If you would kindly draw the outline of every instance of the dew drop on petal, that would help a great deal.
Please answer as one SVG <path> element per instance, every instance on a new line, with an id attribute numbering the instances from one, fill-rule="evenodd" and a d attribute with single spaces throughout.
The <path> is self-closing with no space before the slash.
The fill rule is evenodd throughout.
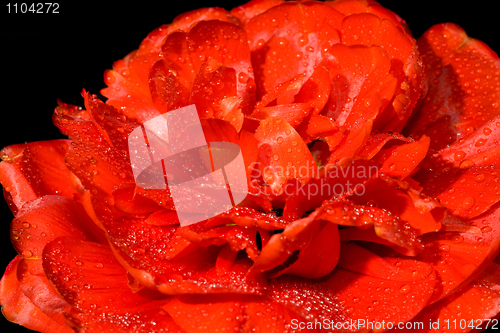
<path id="1" fill-rule="evenodd" d="M 492 231 L 492 228 L 489 226 L 485 226 L 481 228 L 482 233 L 486 233 Z"/>
<path id="2" fill-rule="evenodd" d="M 470 210 L 475 204 L 475 199 L 473 197 L 469 196 L 470 197 L 466 197 L 462 202 L 462 206 L 464 210 Z"/>
<path id="3" fill-rule="evenodd" d="M 472 167 L 475 165 L 475 162 L 471 160 L 465 160 L 461 162 L 459 166 L 462 169 L 464 169 Z"/>
<path id="4" fill-rule="evenodd" d="M 455 151 L 454 157 L 456 161 L 460 161 L 461 160 L 465 157 L 465 153 L 462 151 L 457 151 L 456 153 Z"/>
<path id="5" fill-rule="evenodd" d="M 450 250 L 450 246 L 447 244 L 443 244 L 439 247 L 439 251 L 440 250 L 444 252 L 448 252 Z"/>
<path id="6" fill-rule="evenodd" d="M 409 285 L 404 285 L 400 288 L 399 292 L 402 294 L 408 294 L 411 290 L 411 286 Z"/>

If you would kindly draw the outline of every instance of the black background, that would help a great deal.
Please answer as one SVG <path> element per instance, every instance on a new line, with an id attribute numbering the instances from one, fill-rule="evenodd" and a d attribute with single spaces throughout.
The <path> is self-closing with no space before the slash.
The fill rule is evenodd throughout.
<path id="1" fill-rule="evenodd" d="M 92 93 L 97 93 L 104 87 L 103 74 L 105 69 L 111 68 L 112 63 L 138 47 L 141 41 L 150 31 L 164 23 L 169 23 L 178 14 L 195 8 L 217 6 L 230 9 L 245 2 L 242 1 L 224 2 L 213 0 L 201 2 L 185 1 L 161 1 L 151 4 L 141 1 L 119 2 L 115 5 L 104 5 L 87 1 L 77 1 L 60 5 L 59 14 L 7 13 L 7 5 L 0 8 L 0 148 L 11 144 L 60 138 L 64 138 L 52 123 L 51 117 L 58 98 L 67 103 L 84 105 L 80 94 L 83 88 Z M 500 42 L 498 38 L 499 26 L 497 11 L 492 2 L 467 2 L 467 7 L 456 1 L 421 1 L 379 1 L 382 5 L 394 11 L 407 21 L 414 36 L 418 37 L 433 24 L 444 22 L 454 22 L 463 27 L 469 36 L 485 41 L 495 52 L 500 52 Z M 16 253 L 10 243 L 9 234 L 9 224 L 13 217 L 5 202 L 0 197 L 0 242 L 2 246 L 0 269 L 1 273 Z M 0 327 L 2 332 L 23 332 L 27 330 L 9 322 L 0 316 Z"/>

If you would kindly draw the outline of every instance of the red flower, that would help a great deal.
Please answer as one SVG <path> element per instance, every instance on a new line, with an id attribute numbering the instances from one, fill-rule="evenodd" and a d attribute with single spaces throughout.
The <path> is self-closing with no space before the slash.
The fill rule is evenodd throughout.
<path id="1" fill-rule="evenodd" d="M 341 0 L 333 2 L 254 0 L 229 12 L 219 8 L 202 9 L 180 15 L 171 24 L 157 28 L 146 37 L 137 50 L 118 61 L 105 74 L 104 102 L 84 91 L 84 109 L 60 102 L 53 115 L 53 122 L 68 139 L 12 145 L 1 150 L 0 177 L 6 199 L 15 217 L 11 225 L 11 240 L 18 254 L 7 268 L 0 284 L 1 309 L 7 319 L 41 332 L 122 332 L 198 332 L 231 330 L 271 332 L 292 332 L 304 327 L 316 332 L 336 327 L 348 331 L 422 325 L 421 332 L 440 329 L 465 332 L 498 317 L 500 295 L 498 179 L 500 160 L 497 144 L 500 128 L 500 59 L 482 42 L 469 38 L 457 24 L 436 24 L 416 41 L 403 19 L 373 1 Z M 241 146 L 250 193 L 238 207 L 196 224 L 180 227 L 170 191 L 137 187 L 130 162 L 128 135 L 147 119 L 195 103 L 207 142 L 232 142 Z"/>

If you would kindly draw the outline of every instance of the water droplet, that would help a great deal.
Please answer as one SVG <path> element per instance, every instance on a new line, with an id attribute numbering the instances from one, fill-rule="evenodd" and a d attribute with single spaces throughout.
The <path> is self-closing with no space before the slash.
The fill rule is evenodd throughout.
<path id="1" fill-rule="evenodd" d="M 30 228 L 30 224 L 27 222 L 23 222 L 25 223 L 22 223 L 23 228 L 27 229 Z"/>
<path id="2" fill-rule="evenodd" d="M 489 226 L 485 226 L 481 228 L 481 230 L 484 234 L 485 233 L 492 231 L 492 228 Z"/>
<path id="3" fill-rule="evenodd" d="M 487 177 L 483 174 L 479 174 L 475 176 L 475 181 L 478 182 L 483 182 L 485 179 Z"/>
<path id="4" fill-rule="evenodd" d="M 301 35 L 298 40 L 297 42 L 299 46 L 303 47 L 304 46 L 309 42 L 307 35 Z"/>
<path id="5" fill-rule="evenodd" d="M 81 266 L 84 264 L 80 261 L 76 261 L 75 264 L 77 266 Z"/>
<path id="6" fill-rule="evenodd" d="M 439 246 L 439 250 L 443 251 L 444 252 L 448 252 L 450 250 L 450 246 L 447 244 L 443 244 Z"/>
<path id="7" fill-rule="evenodd" d="M 286 47 L 288 44 L 288 40 L 286 38 L 282 37 L 279 37 L 274 41 L 278 43 L 278 46 L 282 47 Z"/>
<path id="8" fill-rule="evenodd" d="M 464 239 L 462 235 L 456 235 L 458 236 L 454 236 L 452 239 L 453 243 L 457 244 L 462 243 Z"/>
<path id="9" fill-rule="evenodd" d="M 23 250 L 25 251 L 21 251 L 23 252 L 21 253 L 23 257 L 28 258 L 32 257 L 33 255 L 33 253 L 32 252 L 28 250 Z"/>
<path id="10" fill-rule="evenodd" d="M 238 76 L 238 81 L 241 83 L 245 83 L 247 82 L 249 78 L 247 74 L 243 72 L 240 72 Z"/>
<path id="11" fill-rule="evenodd" d="M 462 202 L 462 205 L 464 210 L 470 210 L 475 204 L 475 199 L 473 197 L 469 196 L 470 197 L 466 197 Z"/>
<path id="12" fill-rule="evenodd" d="M 479 147 L 484 145 L 487 141 L 487 140 L 483 138 L 478 140 L 477 140 L 475 144 L 476 147 Z"/>
<path id="13" fill-rule="evenodd" d="M 456 153 L 455 151 L 454 157 L 456 161 L 460 161 L 461 160 L 465 157 L 465 153 L 462 151 L 457 151 Z"/>
<path id="14" fill-rule="evenodd" d="M 399 292 L 402 294 L 408 294 L 411 290 L 411 286 L 409 285 L 404 285 L 400 288 Z"/>
<path id="15" fill-rule="evenodd" d="M 464 169 L 472 167 L 475 165 L 475 162 L 471 160 L 465 160 L 461 162 L 459 166 L 462 169 Z"/>

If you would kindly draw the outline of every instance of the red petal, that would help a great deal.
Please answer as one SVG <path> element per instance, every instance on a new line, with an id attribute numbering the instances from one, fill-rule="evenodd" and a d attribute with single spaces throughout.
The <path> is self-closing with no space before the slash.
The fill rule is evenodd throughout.
<path id="1" fill-rule="evenodd" d="M 118 263 L 109 247 L 95 243 L 67 238 L 58 238 L 46 246 L 43 255 L 43 267 L 46 275 L 56 288 L 61 296 L 73 307 L 69 319 L 76 327 L 84 327 L 92 331 L 107 331 L 111 329 L 121 331 L 137 331 L 139 327 L 143 330 L 153 330 L 155 326 L 178 331 L 178 328 L 169 317 L 161 313 L 160 307 L 168 301 L 159 294 L 146 289 L 135 293 L 129 288 L 125 269 Z"/>
<path id="2" fill-rule="evenodd" d="M 365 13 L 370 13 L 378 16 L 380 20 L 387 19 L 391 21 L 399 30 L 403 31 L 408 34 L 411 34 L 409 30 L 404 30 L 407 29 L 406 24 L 397 14 L 383 7 L 375 1 L 371 0 L 364 1 L 354 0 L 338 0 L 334 1 L 326 1 L 326 3 L 341 13 L 347 16 L 354 14 Z"/>
<path id="3" fill-rule="evenodd" d="M 300 90 L 295 96 L 294 103 L 310 103 L 314 108 L 313 114 L 318 114 L 324 107 L 328 100 L 331 89 L 330 77 L 327 69 L 325 65 L 321 62 L 315 69 L 311 76 L 305 81 Z"/>
<path id="4" fill-rule="evenodd" d="M 85 189 L 93 191 L 93 195 L 111 195 L 112 191 L 122 186 L 125 182 L 135 183 L 128 155 L 128 134 L 139 125 L 134 121 L 128 120 L 114 108 L 105 104 L 86 94 L 87 111 L 63 104 L 56 109 L 53 118 L 54 122 L 62 132 L 70 137 L 72 144 L 65 157 L 67 166 L 78 178 Z"/>
<path id="5" fill-rule="evenodd" d="M 338 146 L 342 138 L 342 134 L 338 125 L 330 118 L 326 117 L 322 115 L 312 115 L 309 120 L 307 127 L 306 132 L 308 139 L 312 141 L 320 139 L 324 139 L 327 143 L 329 147 L 329 150 L 332 150 Z"/>
<path id="6" fill-rule="evenodd" d="M 350 47 L 338 44 L 328 49 L 325 55 L 325 61 L 333 86 L 332 91 L 324 114 L 328 117 L 333 117 L 339 125 L 351 130 L 354 129 L 354 123 L 364 123 L 369 119 L 373 120 L 378 116 L 379 112 L 385 109 L 392 98 L 397 81 L 395 77 L 390 72 L 391 64 L 388 57 L 382 48 L 376 46 L 370 47 L 359 46 L 355 45 Z M 372 104 L 372 100 L 380 100 L 381 105 Z M 373 99 L 373 95 L 381 97 Z"/>
<path id="7" fill-rule="evenodd" d="M 297 260 L 290 266 L 284 269 L 280 274 L 290 274 L 308 278 L 316 278 L 324 276 L 328 274 L 336 267 L 340 250 L 339 236 L 337 226 L 331 223 L 326 223 L 320 231 L 313 235 L 307 247 L 300 249 Z"/>
<path id="8" fill-rule="evenodd" d="M 153 105 L 150 94 L 148 72 L 160 55 L 162 43 L 167 35 L 176 30 L 188 31 L 191 26 L 200 21 L 213 20 L 218 20 L 228 22 L 235 24 L 240 24 L 238 20 L 225 10 L 221 8 L 204 8 L 195 10 L 177 16 L 169 26 L 164 25 L 152 31 L 142 42 L 137 51 L 130 54 L 123 59 L 118 61 L 113 64 L 113 70 L 110 70 L 105 73 L 105 80 L 109 88 L 102 89 L 102 94 L 109 98 L 107 103 L 123 111 L 125 115 L 142 123 L 150 119 L 159 114 L 159 110 L 164 111 L 161 107 L 157 109 L 158 105 Z M 173 89 L 179 93 L 179 86 Z M 173 87 L 175 80 L 171 81 Z M 166 69 L 165 74 L 170 73 Z M 154 74 L 153 78 L 158 78 Z"/>
<path id="9" fill-rule="evenodd" d="M 378 172 L 378 165 L 365 160 L 355 160 L 341 167 L 328 165 L 324 168 L 320 170 L 321 175 L 316 178 L 311 178 L 307 183 L 302 185 L 297 182 L 289 181 L 285 186 L 285 190 L 283 195 L 273 202 L 277 207 L 279 204 L 279 199 L 285 200 L 283 214 L 283 218 L 288 221 L 292 221 L 303 216 L 305 212 L 313 210 L 321 206 L 324 200 L 330 199 L 333 197 L 345 197 L 345 196 L 364 192 L 364 184 L 372 178 L 377 176 Z"/>
<path id="10" fill-rule="evenodd" d="M 223 66 L 219 66 L 216 60 L 211 58 L 211 62 L 201 64 L 198 74 L 194 78 L 191 89 L 189 104 L 195 104 L 197 108 L 200 118 L 210 118 L 220 112 L 222 100 L 227 97 L 235 96 L 237 95 L 236 86 L 236 73 L 234 69 Z"/>
<path id="11" fill-rule="evenodd" d="M 429 85 L 429 90 L 416 116 L 409 125 L 409 133 L 416 135 L 427 134 L 431 139 L 431 149 L 439 150 L 466 137 L 498 115 L 500 94 L 496 87 L 499 76 L 500 62 L 498 57 L 490 48 L 480 41 L 468 37 L 463 29 L 454 24 L 448 23 L 433 26 L 423 36 L 419 38 L 418 43 L 426 69 Z M 470 70 L 463 67 L 465 63 L 475 70 Z"/>
<path id="12" fill-rule="evenodd" d="M 224 226 L 208 229 L 203 226 L 197 225 L 184 227 L 179 229 L 179 234 L 189 241 L 195 244 L 206 247 L 210 245 L 222 245 L 227 242 L 232 251 L 236 253 L 241 250 L 245 250 L 249 258 L 253 260 L 256 258 L 259 252 L 256 241 L 257 229 L 254 227 Z M 221 250 L 223 251 L 225 247 Z"/>
<path id="13" fill-rule="evenodd" d="M 112 70 L 107 70 L 104 74 L 105 81 L 108 87 L 101 90 L 101 94 L 108 98 L 107 103 L 119 110 L 122 110 L 123 114 L 130 118 L 142 123 L 150 119 L 159 114 L 151 99 L 148 81 L 148 76 L 149 70 L 159 55 L 158 44 L 150 45 L 143 43 L 145 51 L 141 54 L 133 52 L 123 59 L 115 62 Z M 155 42 L 161 41 L 166 36 L 167 30 L 165 26 L 157 29 L 151 33 L 148 37 L 156 36 Z"/>
<path id="14" fill-rule="evenodd" d="M 144 38 L 139 46 L 138 50 L 133 54 L 132 52 L 133 57 L 137 57 L 152 54 L 159 54 L 161 51 L 161 45 L 166 35 L 172 27 L 172 25 L 168 26 L 169 25 L 162 25 L 152 31 Z M 124 58 L 128 59 L 130 55 Z"/>
<path id="15" fill-rule="evenodd" d="M 201 119 L 201 125 L 207 142 L 227 142 L 238 143 L 238 134 L 234 127 L 226 121 L 219 119 Z"/>
<path id="16" fill-rule="evenodd" d="M 381 150 L 373 159 L 383 164 L 379 171 L 382 174 L 400 179 L 404 179 L 414 172 L 417 166 L 425 157 L 429 148 L 430 140 L 427 136 L 422 136 L 419 141 L 396 146 L 392 146 Z"/>
<path id="17" fill-rule="evenodd" d="M 170 192 L 168 188 L 164 190 L 143 189 L 139 187 L 135 188 L 136 193 L 146 198 L 150 199 L 163 208 L 169 210 L 175 210 L 175 206 Z"/>
<path id="18" fill-rule="evenodd" d="M 11 239 L 13 244 L 16 249 L 23 257 L 33 259 L 40 258 L 42 252 L 45 245 L 49 242 L 60 236 L 70 236 L 81 239 L 97 240 L 101 240 L 105 241 L 100 233 L 89 218 L 80 204 L 70 199 L 57 196 L 45 196 L 27 204 L 21 209 L 11 225 Z"/>
<path id="19" fill-rule="evenodd" d="M 275 230 L 282 229 L 288 224 L 277 216 L 272 212 L 268 214 L 262 213 L 248 207 L 233 207 L 232 209 L 208 220 L 205 226 L 210 227 L 227 224 L 235 224 L 242 227 L 257 227 L 266 230 Z"/>
<path id="20" fill-rule="evenodd" d="M 149 72 L 149 86 L 151 94 L 151 98 L 156 108 L 159 112 L 164 113 L 170 110 L 174 110 L 185 106 L 189 104 L 189 83 L 177 76 L 177 74 L 167 65 L 166 65 L 164 60 L 160 59 L 154 63 Z M 153 114 L 149 119 L 154 118 Z"/>
<path id="21" fill-rule="evenodd" d="M 145 222 L 151 225 L 174 225 L 179 224 L 179 220 L 176 212 L 172 210 L 167 210 L 163 209 L 155 212 L 151 214 L 146 218 Z"/>
<path id="22" fill-rule="evenodd" d="M 231 96 L 223 99 L 220 104 L 220 110 L 216 114 L 216 118 L 218 118 L 226 121 L 233 125 L 237 132 L 240 132 L 243 126 L 244 119 L 244 115 L 240 107 L 242 99 L 235 96 Z"/>
<path id="23" fill-rule="evenodd" d="M 500 200 L 500 194 L 497 188 L 497 176 L 500 171 L 500 167 L 496 165 L 481 165 L 464 168 L 451 167 L 447 164 L 436 165 L 436 169 L 433 168 L 429 169 L 427 167 L 414 176 L 421 184 L 424 188 L 424 192 L 430 196 L 438 198 L 442 204 L 448 208 L 452 214 L 466 219 L 475 217 L 485 212 L 494 204 Z M 463 166 L 468 163 L 475 164 L 471 160 L 465 160 Z"/>
<path id="24" fill-rule="evenodd" d="M 344 269 L 362 274 L 395 281 L 415 281 L 423 279 L 433 274 L 433 269 L 429 264 L 415 260 L 402 260 L 380 257 L 370 251 L 352 243 L 347 244 L 342 244 L 342 254 L 339 261 L 338 266 Z"/>
<path id="25" fill-rule="evenodd" d="M 56 292 L 53 287 L 47 279 L 43 270 L 41 259 L 23 259 L 19 264 L 17 272 L 17 276 L 21 285 L 20 287 L 25 296 L 29 298 L 32 303 L 50 317 L 61 324 L 66 324 L 63 315 L 67 313 L 70 308 L 67 302 L 60 297 Z"/>
<path id="26" fill-rule="evenodd" d="M 143 196 L 139 194 L 135 191 L 137 187 L 133 185 L 131 186 L 125 187 L 114 191 L 112 194 L 114 199 L 114 206 L 118 209 L 126 213 L 137 214 L 141 215 L 154 212 L 162 208 L 152 200 Z"/>
<path id="27" fill-rule="evenodd" d="M 231 240 L 235 247 L 246 244 L 233 235 L 205 235 L 206 242 L 201 235 L 197 240 L 197 234 L 187 232 L 189 236 L 195 238 L 200 245 L 193 244 L 183 237 L 183 230 L 192 228 L 180 228 L 176 225 L 151 225 L 144 221 L 121 218 L 103 222 L 108 231 L 108 236 L 115 254 L 131 274 L 142 284 L 151 288 L 156 288 L 165 294 L 192 293 L 224 293 L 228 292 L 241 293 L 261 293 L 263 281 L 258 277 L 247 278 L 246 274 L 251 265 L 251 260 L 238 259 L 229 272 L 223 276 L 218 275 L 215 265 L 220 246 L 226 243 L 225 237 Z M 198 224 L 189 227 L 197 229 L 204 226 Z"/>
<path id="28" fill-rule="evenodd" d="M 397 216 L 410 224 L 412 228 L 417 229 L 419 235 L 426 233 L 440 230 L 441 226 L 440 222 L 444 215 L 446 209 L 436 201 L 419 193 L 407 185 L 399 184 L 408 188 L 398 188 L 399 185 L 389 183 L 378 179 L 372 181 L 366 185 L 365 193 L 362 195 L 353 195 L 350 199 L 359 204 L 367 204 L 386 210 L 395 216 Z"/>
<path id="29" fill-rule="evenodd" d="M 480 276 L 459 292 L 449 296 L 445 299 L 426 307 L 418 316 L 414 318 L 414 322 L 435 323 L 432 330 L 424 330 L 427 332 L 432 332 L 440 330 L 445 330 L 448 332 L 467 332 L 475 328 L 483 330 L 494 327 L 496 322 L 487 320 L 496 317 L 499 311 L 500 297 L 500 266 L 495 263 L 491 263 L 483 272 Z M 453 323 L 457 323 L 456 329 Z"/>
<path id="30" fill-rule="evenodd" d="M 141 123 L 154 117 L 160 113 L 152 102 L 150 94 L 148 72 L 160 55 L 162 42 L 171 31 L 182 28 L 183 24 L 188 24 L 193 23 L 198 15 L 193 10 L 191 18 L 186 22 L 178 16 L 170 26 L 164 25 L 153 30 L 141 43 L 139 49 L 129 54 L 122 60 L 116 61 L 113 65 L 113 70 L 107 70 L 104 75 L 105 81 L 108 87 L 101 90 L 101 94 L 108 98 L 107 103 L 122 111 L 127 116 Z M 200 9 L 200 18 L 205 17 Z M 211 12 L 208 8 L 205 12 Z"/>
<path id="31" fill-rule="evenodd" d="M 260 14 L 275 6 L 281 4 L 284 0 L 252 0 L 248 2 L 231 10 L 232 14 L 245 24 L 251 19 L 255 16 Z"/>
<path id="32" fill-rule="evenodd" d="M 500 135 L 500 128 L 492 125 L 490 121 L 479 127 L 476 131 L 464 138 L 428 157 L 423 164 L 423 169 L 414 176 L 423 186 L 425 193 L 440 199 L 441 203 L 450 209 L 454 215 L 464 218 L 471 218 L 485 212 L 493 205 L 500 200 L 500 193 L 497 187 L 497 175 L 500 170 L 500 149 L 496 143 Z"/>
<path id="33" fill-rule="evenodd" d="M 258 156 L 258 142 L 254 135 L 248 131 L 242 130 L 239 137 L 238 144 L 241 150 L 247 176 L 247 179 L 249 179 L 255 166 L 254 164 L 257 160 Z"/>
<path id="34" fill-rule="evenodd" d="M 375 123 L 375 129 L 381 129 L 385 131 L 392 130 L 400 131 L 406 123 L 420 95 L 422 80 L 422 67 L 415 40 L 403 31 L 399 22 L 395 25 L 392 20 L 384 19 L 368 13 L 361 13 L 347 16 L 342 23 L 342 43 L 346 45 L 364 45 L 369 46 L 376 45 L 381 47 L 387 54 L 391 62 L 390 69 L 391 74 L 397 79 L 394 92 L 394 98 L 390 97 L 388 106 L 384 101 L 382 105 L 384 110 Z M 367 28 L 371 33 L 366 34 Z"/>
<path id="35" fill-rule="evenodd" d="M 364 146 L 359 149 L 358 153 L 358 157 L 369 159 L 372 159 L 386 144 L 392 140 L 403 141 L 400 143 L 406 143 L 411 142 L 411 140 L 398 133 L 388 134 L 390 133 L 382 133 L 378 134 L 371 134 Z M 399 143 L 390 143 L 395 145 Z"/>
<path id="36" fill-rule="evenodd" d="M 230 12 L 222 8 L 214 7 L 210 7 L 208 8 L 203 8 L 197 9 L 183 13 L 179 15 L 173 20 L 171 25 L 168 27 L 170 32 L 178 30 L 187 31 L 196 23 L 202 21 L 217 20 L 230 23 L 237 25 L 241 25 L 241 22 Z"/>
<path id="37" fill-rule="evenodd" d="M 364 122 L 359 122 L 353 130 L 346 133 L 341 139 L 337 147 L 331 147 L 332 153 L 330 156 L 328 163 L 340 166 L 351 160 L 352 157 L 356 155 L 360 148 L 365 144 L 369 137 L 373 126 L 373 119 L 369 119 Z M 380 103 L 378 96 L 374 96 L 368 103 L 368 105 L 377 105 L 374 109 L 378 109 Z M 368 110 L 363 110 L 361 114 L 370 115 L 370 111 Z M 335 143 L 338 140 L 334 140 Z M 374 116 L 372 112 L 372 116 Z"/>
<path id="38" fill-rule="evenodd" d="M 212 330 L 216 332 L 264 332 L 275 333 L 290 332 L 290 323 L 302 321 L 301 317 L 282 306 L 274 302 L 260 298 L 238 297 L 230 295 L 224 296 L 210 296 L 209 298 L 201 296 L 181 296 L 163 307 L 179 326 L 188 332 L 199 333 L 204 333 L 208 330 Z"/>
<path id="39" fill-rule="evenodd" d="M 70 178 L 70 173 L 65 164 L 64 158 L 65 154 L 68 149 L 69 140 L 51 140 L 10 146 L 5 148 L 0 152 L 3 160 L 0 164 L 0 179 L 5 191 L 9 193 L 16 208 L 16 212 L 28 201 L 47 195 L 58 194 L 72 199 L 77 192 L 72 186 Z"/>
<path id="40" fill-rule="evenodd" d="M 151 33 L 141 44 L 137 53 L 132 56 L 130 61 L 130 69 L 125 69 L 125 74 L 143 61 L 140 74 L 145 77 L 139 80 L 129 77 L 130 87 L 125 84 L 118 85 L 119 90 L 113 93 L 119 97 L 120 101 L 112 99 L 107 101 L 118 108 L 123 107 L 126 113 L 141 123 L 161 113 L 188 105 L 189 95 L 189 85 L 175 76 L 174 71 L 161 60 L 157 61 L 160 55 L 161 49 L 165 36 L 176 31 L 188 31 L 196 22 L 211 20 L 217 20 L 240 25 L 239 21 L 223 8 L 204 8 L 184 13 L 176 17 L 170 26 L 163 26 Z M 109 90 L 116 88 L 110 87 L 102 93 L 106 96 L 111 98 Z M 133 90 L 133 84 L 141 88 Z M 136 113 L 141 117 L 133 117 Z M 150 105 L 152 98 L 154 106 Z M 141 109 L 141 105 L 145 106 Z"/>
<path id="41" fill-rule="evenodd" d="M 280 83 L 272 90 L 265 94 L 257 104 L 252 114 L 255 119 L 262 119 L 278 116 L 284 119 L 296 129 L 304 119 L 311 113 L 317 113 L 322 109 L 328 98 L 330 87 L 328 74 L 322 66 L 318 66 L 321 70 L 317 69 L 305 83 L 305 74 L 300 74 L 287 81 Z"/>
<path id="42" fill-rule="evenodd" d="M 250 52 L 246 37 L 246 32 L 241 28 L 233 24 L 216 20 L 199 22 L 186 33 L 178 31 L 169 35 L 162 47 L 165 64 L 171 69 L 177 78 L 178 82 L 184 89 L 189 91 L 197 73 L 199 73 L 201 65 L 206 62 L 210 63 L 215 61 L 226 67 L 234 69 L 237 79 L 236 86 L 237 96 L 243 99 L 241 107 L 245 115 L 249 112 L 255 101 L 255 96 L 253 92 L 253 74 L 251 70 Z"/>
<path id="43" fill-rule="evenodd" d="M 131 53 L 122 60 L 117 61 L 113 65 L 113 70 L 109 70 L 105 72 L 105 80 L 108 88 L 102 89 L 101 93 L 108 98 L 107 103 L 124 112 L 125 115 L 142 123 L 150 119 L 159 114 L 159 110 L 163 111 L 162 107 L 158 108 L 152 103 L 151 95 L 155 101 L 154 93 L 150 94 L 148 73 L 150 69 L 159 57 L 161 50 L 161 46 L 166 36 L 172 32 L 177 30 L 188 31 L 191 26 L 197 22 L 205 20 L 218 20 L 238 24 L 240 22 L 228 12 L 221 8 L 202 8 L 202 9 L 190 11 L 180 15 L 175 18 L 170 26 L 164 25 L 152 31 L 142 42 L 138 50 Z M 175 81 L 170 76 L 171 90 L 179 91 L 179 87 L 172 89 Z M 157 78 L 159 73 L 155 70 L 153 75 L 153 80 L 158 84 Z M 163 74 L 168 75 L 169 70 L 163 70 Z M 186 105 L 181 103 L 178 107 Z"/>
<path id="44" fill-rule="evenodd" d="M 314 214 L 307 217 L 293 222 L 286 226 L 283 232 L 272 236 L 268 243 L 263 247 L 252 268 L 252 272 L 257 272 L 266 271 L 275 268 L 271 274 L 271 278 L 287 273 L 310 278 L 315 278 L 324 276 L 330 273 L 335 267 L 337 263 L 339 250 L 338 233 L 337 227 L 327 222 L 316 220 Z M 294 251 L 299 251 L 298 258 L 290 257 Z M 286 264 L 286 259 L 294 260 L 294 262 Z"/>
<path id="45" fill-rule="evenodd" d="M 259 141 L 259 155 L 260 167 L 263 172 L 264 181 L 270 186 L 273 192 L 280 193 L 284 185 L 288 179 L 297 179 L 303 184 L 317 173 L 317 167 L 307 146 L 293 127 L 284 120 L 278 117 L 272 117 L 262 121 L 255 134 L 256 139 Z"/>
<path id="46" fill-rule="evenodd" d="M 374 277 L 336 268 L 329 276 L 313 281 L 285 275 L 271 281 L 271 298 L 277 302 L 305 317 L 309 321 L 330 322 L 334 325 L 339 322 L 343 323 L 362 319 L 372 322 L 389 322 L 396 323 L 410 320 L 423 309 L 432 293 L 435 283 L 435 274 L 431 272 L 425 278 L 414 281 L 399 281 Z M 366 327 L 346 326 L 345 331 L 357 331 Z M 337 303 L 341 306 L 331 306 Z"/>
<path id="47" fill-rule="evenodd" d="M 258 119 L 264 120 L 268 118 L 275 117 L 279 117 L 287 121 L 292 127 L 297 128 L 304 119 L 313 111 L 313 107 L 307 103 L 294 103 L 292 104 L 285 104 L 274 106 L 255 108 L 252 116 Z"/>
<path id="48" fill-rule="evenodd" d="M 297 3 L 284 3 L 274 7 L 254 17 L 246 24 L 245 28 L 248 34 L 252 55 L 252 61 L 257 82 L 257 94 L 259 99 L 265 94 L 271 91 L 280 83 L 287 81 L 300 74 L 305 73 L 306 78 L 312 75 L 316 65 L 321 62 L 323 50 L 339 41 L 338 29 L 344 16 L 330 7 L 322 3 L 309 1 Z M 322 23 L 318 28 L 318 22 Z"/>
<path id="49" fill-rule="evenodd" d="M 51 242 L 45 247 L 43 255 L 43 268 L 48 278 L 55 286 L 63 298 L 74 308 L 91 312 L 96 309 L 100 312 L 106 309 L 110 312 L 123 313 L 129 311 L 136 311 L 141 307 L 153 307 L 163 302 L 139 293 L 133 293 L 128 286 L 128 281 L 126 277 L 126 270 L 117 262 L 108 246 L 67 237 L 61 237 Z"/>
<path id="50" fill-rule="evenodd" d="M 500 250 L 500 241 L 497 239 L 489 240 L 481 234 L 467 233 L 433 233 L 423 236 L 422 241 L 425 247 L 424 251 L 417 256 L 416 259 L 430 263 L 436 271 L 439 283 L 437 284 L 430 302 L 431 303 L 435 302 L 445 297 L 454 291 L 466 285 L 474 278 L 493 260 Z"/>
<path id="51" fill-rule="evenodd" d="M 473 220 L 469 220 L 467 224 L 470 230 L 463 232 L 448 232 L 430 233 L 422 236 L 422 242 L 424 245 L 424 250 L 415 258 L 431 264 L 437 273 L 437 284 L 433 295 L 430 302 L 435 302 L 443 298 L 467 285 L 483 271 L 491 262 L 496 257 L 500 250 L 500 240 L 499 242 L 500 229 L 497 222 L 500 218 L 500 209 L 496 208 L 488 213 L 482 215 Z M 443 224 L 449 224 L 447 220 L 443 220 Z"/>
<path id="52" fill-rule="evenodd" d="M 12 260 L 7 268 L 4 275 L 0 281 L 0 303 L 2 307 L 2 314 L 9 320 L 32 330 L 43 332 L 50 332 L 69 333 L 74 331 L 66 326 L 62 320 L 62 315 L 59 321 L 53 320 L 32 303 L 28 297 L 22 292 L 20 283 L 16 275 L 19 263 L 22 259 L 19 255 Z"/>
<path id="53" fill-rule="evenodd" d="M 368 228 L 373 225 L 375 233 L 381 238 L 386 240 L 396 245 L 410 250 L 418 246 L 416 241 L 417 231 L 409 226 L 405 221 L 383 209 L 379 208 L 362 205 L 356 205 L 349 201 L 332 201 L 324 204 L 318 211 L 317 219 L 324 219 L 339 225 L 352 226 L 364 229 Z"/>
<path id="54" fill-rule="evenodd" d="M 129 119 L 116 109 L 113 107 L 104 103 L 95 97 L 95 95 L 91 95 L 88 93 L 84 93 L 85 105 L 87 111 L 94 125 L 105 140 L 115 148 L 124 150 L 126 152 L 128 148 L 128 137 L 131 132 L 139 126 L 137 122 Z"/>

